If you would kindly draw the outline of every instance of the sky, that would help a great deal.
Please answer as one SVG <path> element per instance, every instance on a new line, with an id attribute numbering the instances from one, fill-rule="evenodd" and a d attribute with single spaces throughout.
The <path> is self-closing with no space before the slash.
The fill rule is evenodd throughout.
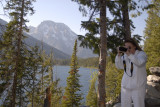
<path id="1" fill-rule="evenodd" d="M 60 23 L 63 23 L 70 27 L 70 29 L 76 33 L 77 34 L 85 34 L 85 30 L 81 29 L 81 21 L 84 21 L 89 19 L 89 17 L 84 17 L 80 11 L 79 10 L 79 5 L 75 2 L 70 1 L 72 0 L 36 0 L 35 4 L 34 2 L 33 5 L 35 10 L 35 14 L 32 15 L 27 17 L 29 21 L 30 22 L 26 24 L 29 26 L 32 26 L 37 27 L 42 21 L 49 20 Z M 142 12 L 144 13 L 140 16 L 136 18 L 133 18 L 132 20 L 136 28 L 132 33 L 134 34 L 138 34 L 143 36 L 144 35 L 143 32 L 145 28 L 145 20 L 147 17 L 147 16 L 146 12 Z M 2 14 L 0 17 L 8 21 L 9 20 L 5 17 L 2 17 Z M 107 12 L 107 16 L 112 17 L 108 14 Z M 0 12 L 2 12 L 2 10 L 0 7 L 1 11 Z"/>
<path id="2" fill-rule="evenodd" d="M 28 17 L 30 21 L 28 25 L 31 25 L 35 27 L 39 25 L 42 21 L 47 20 L 51 20 L 55 22 L 62 23 L 63 23 L 70 27 L 72 31 L 73 31 L 77 34 L 84 34 L 84 30 L 81 29 L 81 21 L 86 20 L 88 20 L 88 17 L 83 17 L 82 13 L 79 10 L 79 5 L 77 3 L 73 2 L 70 0 L 36 0 L 38 1 L 34 3 L 35 14 L 29 17 Z"/>

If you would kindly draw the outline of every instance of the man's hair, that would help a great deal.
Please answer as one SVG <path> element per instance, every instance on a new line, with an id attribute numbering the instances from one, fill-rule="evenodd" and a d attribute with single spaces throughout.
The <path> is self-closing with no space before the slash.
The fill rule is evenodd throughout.
<path id="1" fill-rule="evenodd" d="M 136 50 L 142 51 L 142 50 L 138 43 L 135 39 L 131 38 L 127 39 L 126 39 L 124 43 L 129 43 L 133 44 L 136 48 Z"/>

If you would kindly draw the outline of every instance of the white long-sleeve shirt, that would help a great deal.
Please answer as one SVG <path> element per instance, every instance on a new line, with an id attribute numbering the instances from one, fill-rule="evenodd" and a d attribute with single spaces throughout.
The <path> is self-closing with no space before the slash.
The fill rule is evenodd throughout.
<path id="1" fill-rule="evenodd" d="M 121 82 L 121 86 L 127 89 L 138 89 L 140 87 L 145 85 L 147 81 L 146 65 L 147 57 L 145 53 L 145 52 L 137 50 L 136 49 L 135 53 L 128 56 L 129 55 L 124 54 L 124 56 L 119 56 L 117 55 L 115 59 L 115 64 L 118 69 L 124 69 L 123 60 L 125 60 L 126 64 L 126 74 L 124 71 L 123 77 Z M 131 77 L 127 75 L 131 75 L 131 61 L 133 64 L 133 73 L 132 77 Z"/>

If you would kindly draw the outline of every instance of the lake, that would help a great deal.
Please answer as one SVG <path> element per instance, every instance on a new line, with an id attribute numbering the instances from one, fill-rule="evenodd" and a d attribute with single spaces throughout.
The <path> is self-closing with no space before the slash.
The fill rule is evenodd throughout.
<path id="1" fill-rule="evenodd" d="M 86 68 L 80 67 L 79 69 L 80 79 L 79 77 L 80 83 L 80 85 L 82 85 L 81 89 L 81 93 L 83 93 L 84 100 L 83 98 L 82 102 L 85 102 L 86 96 L 88 93 L 89 88 L 90 84 L 90 77 L 92 73 L 93 72 L 97 71 L 96 72 L 98 71 L 95 69 Z M 66 87 L 66 80 L 69 74 L 70 66 L 54 66 L 54 79 L 59 78 L 60 78 L 59 86 Z"/>

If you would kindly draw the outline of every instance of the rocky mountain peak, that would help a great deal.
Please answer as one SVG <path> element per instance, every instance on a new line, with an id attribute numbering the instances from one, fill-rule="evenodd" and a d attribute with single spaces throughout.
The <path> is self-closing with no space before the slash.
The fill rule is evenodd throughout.
<path id="1" fill-rule="evenodd" d="M 68 26 L 63 23 L 58 23 L 48 20 L 41 22 L 36 28 L 32 27 L 30 27 L 30 29 L 29 34 L 39 40 L 43 40 L 46 43 L 70 55 L 72 54 L 73 47 L 74 45 L 75 39 L 77 39 L 77 34 L 72 31 Z M 80 52 L 78 53 L 79 57 L 92 57 L 96 55 L 93 55 L 91 50 L 83 49 L 79 47 Z M 83 52 L 83 56 L 82 54 Z M 84 54 L 85 52 L 85 56 Z"/>

